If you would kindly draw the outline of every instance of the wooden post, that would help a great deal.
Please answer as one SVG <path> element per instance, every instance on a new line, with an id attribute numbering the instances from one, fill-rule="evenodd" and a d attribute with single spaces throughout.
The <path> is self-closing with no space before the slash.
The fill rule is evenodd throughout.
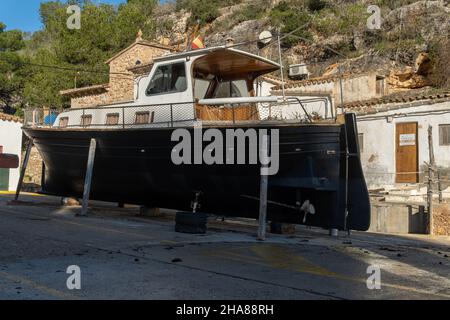
<path id="1" fill-rule="evenodd" d="M 33 141 L 30 139 L 28 143 L 26 151 L 24 160 L 22 166 L 20 175 L 19 180 L 16 191 L 15 200 L 16 201 L 19 199 L 20 193 L 22 189 L 23 185 L 23 181 L 25 176 L 26 170 L 29 160 L 31 153 L 31 152 L 33 145 Z"/>
<path id="2" fill-rule="evenodd" d="M 94 164 L 96 149 L 96 141 L 95 139 L 91 139 L 89 150 L 89 154 L 88 158 L 86 174 L 84 188 L 83 198 L 82 209 L 80 215 L 81 216 L 87 216 L 88 207 L 93 173 Z"/>
<path id="3" fill-rule="evenodd" d="M 265 135 L 262 138 L 261 148 L 260 152 L 261 158 L 261 167 L 260 194 L 259 222 L 259 227 L 258 232 L 257 239 L 261 241 L 265 241 L 266 239 L 267 211 L 268 195 L 268 176 L 267 172 L 263 172 L 268 168 L 268 160 L 269 140 L 269 136 Z"/>
<path id="4" fill-rule="evenodd" d="M 433 224 L 434 223 L 433 218 L 433 189 L 434 167 L 435 163 L 433 147 L 432 127 L 433 126 L 429 125 L 428 130 L 428 134 L 429 156 L 428 173 L 427 196 L 427 200 L 429 220 L 429 235 L 433 235 L 434 231 Z"/>
<path id="5" fill-rule="evenodd" d="M 441 172 L 437 171 L 438 188 L 439 198 L 439 203 L 442 203 L 443 202 L 442 187 L 440 173 Z"/>

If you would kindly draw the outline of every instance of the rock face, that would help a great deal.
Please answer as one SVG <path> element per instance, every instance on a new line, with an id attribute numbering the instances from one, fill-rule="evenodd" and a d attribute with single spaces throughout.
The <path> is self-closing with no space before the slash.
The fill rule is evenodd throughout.
<path id="1" fill-rule="evenodd" d="M 424 76 L 416 74 L 411 67 L 408 67 L 404 70 L 392 70 L 388 77 L 387 76 L 387 81 L 390 86 L 393 90 L 410 89 L 415 89 L 424 87 L 430 84 Z"/>
<path id="2" fill-rule="evenodd" d="M 415 63 L 415 70 L 414 70 L 416 74 L 425 76 L 429 74 L 431 70 L 431 60 L 428 54 L 424 52 L 423 52 L 418 55 L 418 56 Z"/>
<path id="3" fill-rule="evenodd" d="M 418 56 L 415 62 L 414 68 L 408 67 L 403 70 L 392 70 L 387 79 L 387 81 L 391 88 L 395 90 L 398 89 L 415 89 L 424 87 L 430 85 L 430 81 L 427 77 L 431 69 L 431 61 L 427 53 L 422 52 Z"/>

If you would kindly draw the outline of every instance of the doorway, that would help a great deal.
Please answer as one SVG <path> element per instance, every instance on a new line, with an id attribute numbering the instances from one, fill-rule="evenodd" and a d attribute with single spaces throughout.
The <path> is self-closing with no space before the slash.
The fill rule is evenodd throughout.
<path id="1" fill-rule="evenodd" d="M 409 122 L 407 123 L 397 123 L 396 126 L 396 183 L 416 183 L 419 181 L 418 166 L 418 122 Z"/>

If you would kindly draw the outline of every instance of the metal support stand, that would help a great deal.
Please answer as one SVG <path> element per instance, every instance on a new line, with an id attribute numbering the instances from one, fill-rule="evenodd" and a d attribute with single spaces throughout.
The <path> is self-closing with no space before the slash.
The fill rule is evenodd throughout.
<path id="1" fill-rule="evenodd" d="M 429 156 L 428 173 L 427 196 L 427 203 L 429 219 L 429 234 L 432 235 L 434 234 L 433 203 L 433 184 L 435 164 L 434 152 L 433 147 L 433 141 L 432 128 L 431 124 L 428 128 L 428 136 Z"/>
<path id="2" fill-rule="evenodd" d="M 269 141 L 269 137 L 266 135 L 262 137 L 261 149 L 262 148 L 261 152 L 262 168 L 260 186 L 260 197 L 259 220 L 259 227 L 258 232 L 257 239 L 261 241 L 265 241 L 266 239 L 267 210 L 268 196 L 268 176 L 267 172 L 265 172 L 268 167 L 268 159 Z"/>
<path id="3" fill-rule="evenodd" d="M 30 139 L 28 143 L 26 151 L 24 160 L 22 166 L 19 180 L 16 191 L 15 200 L 16 201 L 18 201 L 23 185 L 23 181 L 25 176 L 26 169 L 28 164 L 31 153 L 31 152 L 33 145 L 33 141 Z"/>
<path id="4" fill-rule="evenodd" d="M 86 174 L 84 187 L 83 200 L 81 214 L 80 212 L 79 216 L 87 216 L 88 206 L 92 180 L 94 164 L 96 149 L 96 141 L 95 139 L 91 139 L 89 150 L 89 154 L 88 158 Z"/>
<path id="5" fill-rule="evenodd" d="M 329 235 L 333 237 L 338 237 L 339 235 L 339 230 L 334 228 L 331 228 L 329 232 Z"/>

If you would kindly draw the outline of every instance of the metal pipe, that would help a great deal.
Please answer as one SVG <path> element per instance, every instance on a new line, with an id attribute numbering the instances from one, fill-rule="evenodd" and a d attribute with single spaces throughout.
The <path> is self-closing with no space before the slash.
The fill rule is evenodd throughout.
<path id="1" fill-rule="evenodd" d="M 281 46 L 280 33 L 279 31 L 277 37 L 278 44 L 279 62 L 281 70 L 281 78 L 282 84 L 281 83 L 282 88 L 282 92 L 283 98 L 284 100 L 286 96 L 285 94 L 285 90 L 284 75 L 284 68 L 282 60 Z"/>
<path id="2" fill-rule="evenodd" d="M 96 149 L 96 141 L 95 139 L 91 139 L 90 144 L 88 158 L 86 174 L 84 186 L 83 198 L 82 209 L 80 215 L 81 216 L 87 216 L 88 207 L 92 181 L 93 172 L 94 164 Z"/>
<path id="3" fill-rule="evenodd" d="M 268 175 L 266 171 L 268 166 L 269 139 L 270 139 L 268 135 L 264 135 L 262 138 L 260 154 L 262 158 L 261 174 L 260 187 L 260 197 L 259 220 L 259 224 L 257 240 L 264 241 L 266 240 L 267 209 L 268 199 Z"/>
<path id="4" fill-rule="evenodd" d="M 278 97 L 274 97 L 272 96 L 270 97 L 246 97 L 230 98 L 226 98 L 204 99 L 200 99 L 198 102 L 199 105 L 216 105 L 237 104 L 259 103 L 274 103 L 278 102 Z"/>

